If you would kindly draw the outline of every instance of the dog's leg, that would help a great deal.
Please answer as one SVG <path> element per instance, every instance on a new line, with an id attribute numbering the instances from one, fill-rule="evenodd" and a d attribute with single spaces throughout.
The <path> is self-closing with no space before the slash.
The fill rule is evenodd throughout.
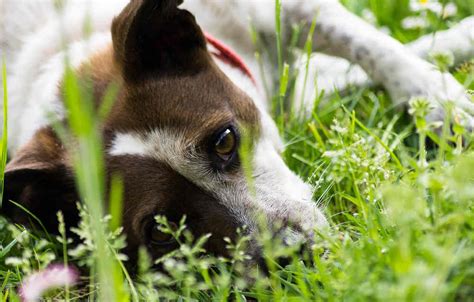
<path id="1" fill-rule="evenodd" d="M 426 35 L 411 43 L 407 44 L 407 47 L 415 54 L 422 58 L 427 58 L 431 53 L 440 52 L 448 52 L 453 54 L 456 63 L 460 63 L 468 60 L 474 57 L 474 17 L 468 17 L 460 22 L 460 23 L 447 30 Z"/>
<path id="2" fill-rule="evenodd" d="M 299 70 L 304 70 L 306 66 L 310 67 L 307 78 L 304 73 L 299 75 L 296 85 L 296 101 L 295 106 L 299 111 L 300 107 L 304 113 L 309 113 L 313 107 L 313 101 L 317 92 L 324 90 L 326 94 L 331 94 L 336 91 L 342 91 L 346 89 L 350 86 L 357 86 L 368 85 L 370 81 L 367 75 L 359 66 L 352 64 L 346 59 L 329 56 L 319 53 L 313 53 L 308 63 L 306 56 L 302 56 L 296 63 Z M 412 52 L 421 58 L 428 60 L 431 53 L 453 53 L 455 64 L 459 64 L 474 57 L 474 17 L 468 17 L 450 29 L 428 34 L 406 45 Z"/>
<path id="3" fill-rule="evenodd" d="M 471 129 L 474 123 L 471 117 L 474 113 L 474 107 L 461 84 L 456 81 L 452 75 L 438 71 L 436 67 L 419 58 L 406 47 L 394 39 L 384 34 L 348 11 L 336 1 L 326 0 L 313 0 L 311 1 L 286 1 L 283 5 L 286 17 L 290 23 L 305 20 L 309 24 L 316 18 L 316 29 L 314 39 L 315 50 L 325 52 L 329 54 L 339 56 L 359 65 L 364 69 L 374 82 L 384 86 L 390 94 L 395 102 L 400 103 L 408 100 L 412 97 L 421 96 L 427 97 L 432 103 L 435 108 L 428 117 L 429 120 L 444 120 L 444 113 L 443 104 L 449 101 L 454 102 L 456 109 L 456 117 Z"/>

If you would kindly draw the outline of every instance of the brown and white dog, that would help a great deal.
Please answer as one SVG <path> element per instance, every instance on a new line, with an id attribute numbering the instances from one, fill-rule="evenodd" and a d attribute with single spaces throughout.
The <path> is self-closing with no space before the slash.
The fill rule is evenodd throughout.
<path id="1" fill-rule="evenodd" d="M 188 227 L 196 236 L 212 233 L 207 248 L 212 253 L 225 254 L 224 237 L 235 238 L 236 229 L 243 226 L 252 237 L 258 230 L 257 217 L 263 213 L 269 224 L 284 223 L 283 233 L 288 241 L 308 238 L 313 230 L 325 227 L 328 222 L 313 200 L 312 189 L 287 167 L 280 156 L 282 145 L 277 129 L 266 109 L 265 97 L 260 90 L 261 83 L 247 19 L 251 18 L 260 33 L 271 36 L 274 32 L 273 1 L 188 0 L 184 3 L 207 32 L 232 46 L 248 64 L 250 70 L 227 48 L 212 38 L 207 39 L 191 12 L 178 8 L 179 0 L 135 0 L 67 1 L 59 19 L 50 1 L 3 0 L 1 52 L 7 59 L 11 120 L 9 149 L 13 157 L 6 170 L 5 200 L 15 200 L 36 215 L 49 230 L 56 231 L 56 211 L 63 210 L 69 224 L 77 223 L 77 197 L 69 155 L 50 125 L 52 112 L 58 120 L 65 119 L 61 84 L 66 53 L 80 78 L 92 83 L 96 103 L 100 102 L 110 84 L 119 84 L 118 98 L 103 126 L 107 172 L 121 174 L 125 183 L 123 223 L 130 254 L 143 244 L 155 258 L 170 250 L 175 245 L 156 234 L 153 216 L 162 215 L 175 222 L 186 214 Z M 460 114 L 469 125 L 474 111 L 461 85 L 448 74 L 442 74 L 411 51 L 348 12 L 337 1 L 325 0 L 283 0 L 282 12 L 283 24 L 305 21 L 307 29 L 316 16 L 317 24 L 314 39 L 314 49 L 344 58 L 360 65 L 374 82 L 383 84 L 395 100 L 404 100 L 422 94 L 437 102 L 455 99 Z M 244 127 L 251 134 L 254 193 L 250 190 L 240 164 L 238 151 Z M 5 201 L 2 212 L 16 222 L 28 223 L 28 214 Z M 92 34 L 85 39 L 83 31 L 86 19 L 93 28 Z M 439 118 L 442 114 L 442 106 L 436 106 L 430 118 Z M 265 62 L 266 73 L 275 73 L 274 64 Z M 450 47 L 472 52 L 472 48 L 449 43 Z M 304 108 L 312 108 L 312 104 L 303 103 Z M 464 26 L 455 33 L 467 32 Z M 432 44 L 443 48 L 445 43 Z"/>

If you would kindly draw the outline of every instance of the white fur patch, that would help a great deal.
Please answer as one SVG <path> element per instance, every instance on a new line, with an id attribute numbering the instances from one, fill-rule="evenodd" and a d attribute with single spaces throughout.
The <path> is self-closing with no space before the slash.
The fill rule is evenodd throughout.
<path id="1" fill-rule="evenodd" d="M 145 142 L 138 135 L 134 135 L 129 133 L 127 134 L 122 134 L 120 133 L 115 136 L 112 146 L 109 150 L 108 153 L 113 156 L 130 155 L 147 156 L 147 147 Z"/>

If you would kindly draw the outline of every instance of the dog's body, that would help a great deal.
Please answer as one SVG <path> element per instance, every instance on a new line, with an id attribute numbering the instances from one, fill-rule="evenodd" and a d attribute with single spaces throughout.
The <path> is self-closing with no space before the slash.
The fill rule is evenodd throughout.
<path id="1" fill-rule="evenodd" d="M 7 169 L 6 196 L 20 202 L 54 227 L 55 212 L 59 210 L 74 212 L 75 192 L 67 152 L 50 127 L 51 112 L 59 121 L 65 117 L 61 88 L 66 53 L 80 77 L 91 77 L 97 102 L 103 97 L 108 84 L 117 83 L 120 88 L 118 98 L 104 127 L 108 171 L 122 173 L 125 183 L 124 225 L 131 250 L 140 245 L 150 245 L 146 235 L 153 216 L 161 213 L 176 221 L 183 213 L 188 216 L 190 229 L 197 234 L 213 233 L 208 249 L 224 254 L 222 237 L 233 237 L 236 228 L 246 226 L 250 235 L 257 230 L 257 213 L 264 213 L 269 222 L 283 221 L 292 234 L 306 234 L 328 223 L 312 200 L 311 188 L 290 171 L 279 156 L 282 145 L 275 125 L 267 112 L 258 63 L 253 59 L 254 49 L 246 15 L 253 20 L 257 31 L 271 36 L 274 31 L 273 1 L 235 1 L 187 0 L 184 4 L 197 18 L 197 23 L 206 31 L 234 48 L 248 65 L 256 81 L 242 70 L 215 56 L 210 56 L 202 33 L 188 13 L 175 8 L 176 0 L 134 0 L 126 7 L 128 0 L 90 1 L 68 0 L 61 19 L 49 1 L 3 0 L 4 9 L 2 51 L 7 59 L 10 107 L 10 150 L 14 156 Z M 448 74 L 442 74 L 394 40 L 379 32 L 345 10 L 337 1 L 326 0 L 298 1 L 283 1 L 282 14 L 284 24 L 306 21 L 308 28 L 317 14 L 314 49 L 342 57 L 360 65 L 375 82 L 382 83 L 395 100 L 406 100 L 410 97 L 423 95 L 439 101 L 455 100 L 465 122 L 470 125 L 470 113 L 474 112 L 461 86 Z M 252 134 L 255 195 L 250 191 L 236 155 L 208 152 L 208 140 L 212 138 L 211 146 L 219 148 L 219 138 L 239 140 L 244 127 Z M 27 221 L 18 210 L 7 206 L 5 212 L 16 220 Z M 266 73 L 275 73 L 277 68 L 268 61 L 263 65 Z M 87 19 L 93 31 L 86 39 L 83 31 Z M 437 105 L 430 118 L 439 118 L 443 110 Z M 312 109 L 312 104 L 305 102 L 301 106 Z M 164 249 L 156 248 L 155 254 L 159 255 Z"/>

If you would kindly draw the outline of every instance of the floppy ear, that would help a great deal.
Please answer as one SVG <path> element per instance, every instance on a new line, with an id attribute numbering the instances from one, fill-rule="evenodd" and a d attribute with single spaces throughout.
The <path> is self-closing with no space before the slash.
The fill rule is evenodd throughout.
<path id="1" fill-rule="evenodd" d="M 112 27 L 112 36 L 116 62 L 121 67 L 125 80 L 136 81 L 150 75 L 195 73 L 209 65 L 210 59 L 207 49 L 205 38 L 193 15 L 185 10 L 178 9 L 178 5 L 183 1 L 177 0 L 132 0 L 118 17 L 114 19 Z"/>
<path id="2" fill-rule="evenodd" d="M 57 232 L 57 212 L 62 211 L 68 225 L 77 225 L 78 217 L 76 205 L 78 198 L 75 187 L 72 173 L 62 162 L 62 148 L 52 130 L 41 130 L 25 147 L 21 149 L 7 166 L 5 173 L 5 180 L 3 204 L 0 213 L 17 223 L 31 225 L 36 223 L 35 219 L 21 207 L 27 210 L 37 217 L 49 232 Z M 15 202 L 22 207 L 15 205 L 11 201 Z"/>

